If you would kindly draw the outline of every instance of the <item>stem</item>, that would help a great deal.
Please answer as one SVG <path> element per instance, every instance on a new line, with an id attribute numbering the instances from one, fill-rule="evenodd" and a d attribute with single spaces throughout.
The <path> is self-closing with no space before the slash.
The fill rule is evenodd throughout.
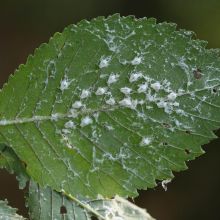
<path id="1" fill-rule="evenodd" d="M 89 205 L 82 202 L 73 196 L 69 194 L 68 194 L 64 191 L 62 191 L 63 194 L 72 200 L 80 205 L 80 206 L 89 211 L 92 213 L 101 220 L 106 220 L 106 218 L 101 215 Z"/>

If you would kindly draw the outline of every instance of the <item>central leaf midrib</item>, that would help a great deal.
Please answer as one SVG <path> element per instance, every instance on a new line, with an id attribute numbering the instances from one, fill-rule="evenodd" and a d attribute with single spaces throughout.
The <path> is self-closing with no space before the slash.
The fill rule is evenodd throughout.
<path id="1" fill-rule="evenodd" d="M 28 123 L 35 122 L 46 121 L 50 120 L 51 121 L 56 121 L 64 119 L 72 119 L 77 118 L 80 116 L 89 115 L 91 115 L 98 112 L 107 111 L 112 111 L 117 109 L 121 106 L 116 106 L 112 107 L 109 108 L 105 106 L 105 107 L 98 109 L 90 109 L 82 110 L 77 112 L 78 115 L 77 117 L 75 117 L 69 113 L 64 113 L 66 114 L 60 113 L 55 113 L 51 115 L 46 116 L 40 115 L 33 116 L 28 118 L 22 118 L 8 119 L 4 119 L 0 120 L 0 126 L 4 126 L 11 125 Z"/>

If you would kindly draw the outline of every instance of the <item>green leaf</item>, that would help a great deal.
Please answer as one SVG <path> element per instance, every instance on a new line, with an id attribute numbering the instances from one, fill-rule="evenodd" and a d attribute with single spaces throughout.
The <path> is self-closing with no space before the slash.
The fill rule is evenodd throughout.
<path id="1" fill-rule="evenodd" d="M 13 151 L 13 150 L 6 146 L 0 144 L 0 168 L 4 168 L 9 172 L 15 174 L 17 179 L 19 183 L 19 188 L 22 189 L 26 186 L 26 182 L 30 179 L 29 178 L 26 172 L 24 164 L 22 163 Z"/>
<path id="2" fill-rule="evenodd" d="M 63 191 L 77 198 L 81 196 L 95 198 L 99 194 L 109 198 L 117 194 L 121 196 L 137 196 L 137 190 L 156 186 L 156 180 L 167 180 L 173 177 L 172 171 L 179 171 L 187 168 L 185 162 L 195 158 L 203 153 L 201 146 L 216 137 L 211 130 L 219 129 L 220 121 L 219 109 L 220 105 L 220 60 L 218 51 L 206 49 L 204 41 L 194 40 L 191 32 L 183 30 L 176 31 L 174 24 L 163 23 L 157 24 L 154 19 L 136 19 L 132 17 L 122 17 L 115 15 L 107 18 L 99 17 L 89 22 L 84 20 L 78 24 L 67 27 L 62 34 L 58 33 L 46 44 L 41 45 L 35 52 L 34 56 L 29 57 L 26 64 L 21 66 L 4 86 L 0 94 L 0 141 L 13 149 L 18 156 L 27 166 L 27 171 L 36 182 L 43 186 L 47 185 L 59 192 Z"/>
<path id="3" fill-rule="evenodd" d="M 94 216 L 102 220 L 124 220 L 122 219 L 131 220 L 153 220 L 153 218 L 144 210 L 139 208 L 133 204 L 122 198 L 117 196 L 115 199 L 107 199 L 85 200 L 80 200 L 73 198 L 73 201 L 68 199 L 63 195 L 54 191 L 50 187 L 42 188 L 37 184 L 31 180 L 29 188 L 29 194 L 28 203 L 30 214 L 30 218 L 33 220 L 51 220 L 55 219 L 59 220 L 63 219 L 72 220 L 92 220 Z"/>
<path id="4" fill-rule="evenodd" d="M 23 220 L 25 219 L 21 216 L 17 214 L 16 213 L 17 210 L 9 206 L 8 207 L 7 201 L 4 201 L 0 200 L 0 219 L 9 220 Z"/>

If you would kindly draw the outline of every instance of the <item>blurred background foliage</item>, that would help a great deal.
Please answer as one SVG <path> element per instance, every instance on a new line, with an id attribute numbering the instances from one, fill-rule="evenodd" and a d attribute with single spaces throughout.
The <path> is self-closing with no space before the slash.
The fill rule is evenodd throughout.
<path id="1" fill-rule="evenodd" d="M 83 19 L 90 19 L 94 17 L 102 15 L 106 16 L 111 14 L 118 13 L 122 15 L 128 15 L 132 14 L 138 17 L 155 17 L 159 22 L 166 21 L 177 23 L 179 28 L 193 30 L 198 38 L 208 41 L 208 48 L 220 48 L 220 0 L 148 0 L 78 0 L 38 0 L 36 1 L 24 0 L 15 1 L 11 0 L 2 0 L 0 3 L 0 85 L 7 81 L 9 74 L 13 73 L 19 64 L 25 63 L 27 57 L 37 47 L 42 43 L 47 41 L 57 31 L 61 32 L 68 24 L 76 23 Z M 134 201 L 139 205 L 148 209 L 151 214 L 159 220 L 220 220 L 220 214 L 220 140 L 214 140 L 209 145 L 203 146 L 207 153 L 196 160 L 188 163 L 189 170 L 176 174 L 173 182 L 168 185 L 168 191 L 166 192 L 162 189 L 161 184 L 156 188 L 145 191 L 140 191 L 140 196 Z M 8 198 L 11 205 L 19 208 L 20 212 L 27 215 L 27 211 L 24 206 L 23 192 L 17 190 L 18 186 L 14 176 L 8 174 L 4 171 L 0 171 L 0 199 Z"/>

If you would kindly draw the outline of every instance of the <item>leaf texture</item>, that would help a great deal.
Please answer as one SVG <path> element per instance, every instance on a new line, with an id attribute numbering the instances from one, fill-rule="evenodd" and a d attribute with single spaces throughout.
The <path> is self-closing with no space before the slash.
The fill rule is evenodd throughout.
<path id="1" fill-rule="evenodd" d="M 19 159 L 13 151 L 12 149 L 4 145 L 0 145 L 0 168 L 4 168 L 10 173 L 15 174 L 17 179 L 19 183 L 19 188 L 23 190 L 26 185 L 26 183 L 29 179 L 29 178 L 25 170 L 25 166 Z"/>
<path id="2" fill-rule="evenodd" d="M 54 219 L 61 220 L 65 219 L 68 220 L 93 220 L 93 217 L 103 220 L 124 220 L 122 219 L 131 220 L 154 220 L 145 210 L 139 208 L 133 204 L 122 198 L 117 196 L 113 199 L 105 199 L 101 198 L 91 201 L 80 198 L 81 199 L 72 198 L 72 200 L 68 199 L 63 193 L 59 193 L 53 190 L 49 187 L 45 188 L 40 187 L 40 186 L 28 177 L 21 161 L 17 158 L 15 154 L 11 149 L 7 147 L 2 145 L 0 150 L 1 150 L 0 166 L 7 169 L 10 173 L 15 173 L 19 182 L 20 188 L 24 188 L 29 179 L 29 191 L 27 195 L 26 194 L 27 203 L 26 203 L 29 209 L 30 219 L 35 220 L 56 220 Z M 7 206 L 7 201 L 0 201 L 0 219 L 24 219 L 20 216 L 16 215 L 16 209 L 13 209 Z M 69 197 L 71 198 L 71 194 Z"/>
<path id="3" fill-rule="evenodd" d="M 7 201 L 4 201 L 0 200 L 0 219 L 5 220 L 23 220 L 25 219 L 21 216 L 17 214 L 16 213 L 17 210 L 13 208 L 12 208 L 9 206 L 8 205 Z"/>
<path id="4" fill-rule="evenodd" d="M 53 219 L 62 220 L 91 220 L 95 217 L 101 220 L 154 220 L 145 210 L 139 208 L 133 204 L 122 198 L 117 196 L 113 199 L 98 199 L 90 201 L 86 200 L 82 200 L 78 203 L 68 199 L 63 195 L 54 191 L 50 188 L 42 188 L 37 184 L 31 180 L 29 190 L 28 204 L 30 212 L 30 218 L 33 220 L 55 220 Z"/>
<path id="5" fill-rule="evenodd" d="M 89 22 L 84 20 L 76 25 L 71 25 L 65 29 L 63 33 L 58 33 L 46 44 L 41 45 L 35 52 L 34 56 L 29 57 L 26 64 L 21 66 L 4 86 L 0 94 L 0 141 L 13 149 L 21 160 L 26 163 L 28 174 L 43 187 L 48 185 L 57 191 L 63 191 L 76 197 L 84 196 L 95 199 L 100 194 L 109 198 L 115 195 L 135 197 L 138 189 L 143 189 L 156 186 L 156 180 L 165 180 L 173 178 L 172 171 L 180 171 L 187 168 L 185 162 L 195 158 L 203 153 L 201 146 L 216 137 L 212 131 L 219 128 L 220 120 L 219 108 L 220 104 L 219 92 L 220 78 L 220 65 L 219 52 L 214 50 L 207 50 L 205 42 L 193 39 L 193 33 L 183 30 L 176 31 L 175 24 L 162 23 L 156 24 L 154 19 L 139 19 L 114 15 L 107 18 L 99 17 Z"/>

